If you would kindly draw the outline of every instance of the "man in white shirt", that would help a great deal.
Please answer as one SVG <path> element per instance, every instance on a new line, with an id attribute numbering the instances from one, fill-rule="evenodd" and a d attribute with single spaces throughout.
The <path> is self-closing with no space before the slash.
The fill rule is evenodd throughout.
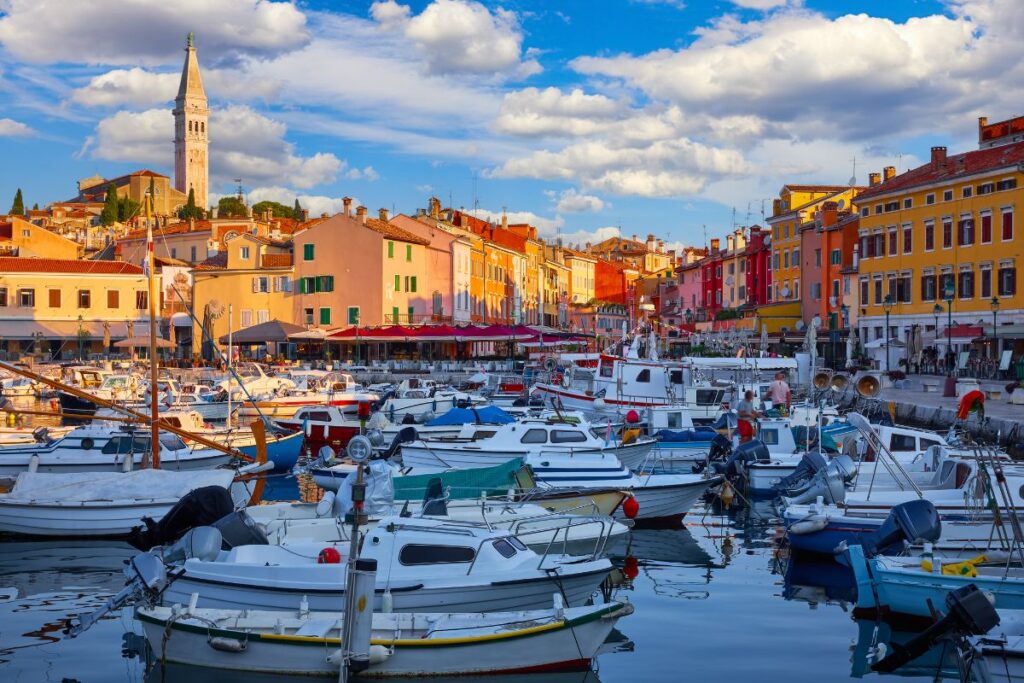
<path id="1" fill-rule="evenodd" d="M 788 413 L 791 403 L 791 390 L 785 379 L 785 373 L 779 372 L 775 375 L 775 380 L 770 384 L 768 393 L 773 405 L 778 407 L 785 406 Z"/>

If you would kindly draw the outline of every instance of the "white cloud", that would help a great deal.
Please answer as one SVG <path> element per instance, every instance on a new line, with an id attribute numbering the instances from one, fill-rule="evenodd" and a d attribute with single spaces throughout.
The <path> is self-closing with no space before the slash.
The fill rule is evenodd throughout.
<path id="1" fill-rule="evenodd" d="M 433 0 L 420 14 L 413 16 L 409 7 L 390 0 L 385 2 L 375 2 L 371 7 L 371 15 L 384 29 L 401 30 L 404 36 L 415 43 L 426 59 L 428 71 L 435 74 L 456 73 L 485 75 L 498 74 L 512 75 L 522 78 L 541 72 L 539 62 L 522 53 L 523 34 L 516 13 L 498 7 L 492 12 L 482 4 L 473 0 Z"/>
<path id="2" fill-rule="evenodd" d="M 0 137 L 27 137 L 35 135 L 36 131 L 29 126 L 21 122 L 8 118 L 0 118 Z"/>
<path id="3" fill-rule="evenodd" d="M 729 0 L 733 4 L 741 8 L 765 11 L 788 5 L 802 4 L 796 1 L 786 0 Z"/>
<path id="4" fill-rule="evenodd" d="M 251 183 L 262 183 L 285 180 L 295 187 L 303 189 L 331 182 L 345 169 L 346 164 L 331 153 L 319 153 L 306 157 L 295 154 L 293 145 L 285 140 L 286 126 L 243 105 L 236 105 L 212 111 L 210 125 L 211 149 L 210 153 L 212 181 L 224 183 L 238 176 Z M 96 128 L 96 135 L 88 141 L 85 148 L 96 158 L 169 166 L 173 158 L 173 117 L 168 109 L 151 109 L 140 112 L 121 111 L 100 121 Z"/>
<path id="5" fill-rule="evenodd" d="M 524 223 L 532 225 L 538 228 L 538 232 L 543 236 L 552 236 L 565 223 L 561 216 L 556 216 L 552 218 L 542 216 L 530 211 L 508 211 L 507 216 L 509 224 L 520 224 Z M 467 210 L 466 212 L 478 218 L 496 223 L 500 223 L 502 216 L 502 212 L 484 208 L 479 208 L 474 210 Z"/>
<path id="6" fill-rule="evenodd" d="M 308 39 L 305 15 L 291 2 L 273 2 L 269 0 L 180 0 L 170 3 L 159 0 L 135 0 L 128 2 L 113 0 L 77 0 L 70 2 L 55 0 L 5 0 L 0 25 L 0 42 L 12 56 L 24 62 L 153 65 L 180 62 L 186 34 L 197 29 L 196 44 L 208 60 L 235 60 L 241 55 L 270 55 L 298 47 Z"/>
<path id="7" fill-rule="evenodd" d="M 635 4 L 652 5 L 660 5 L 670 7 L 677 9 L 685 9 L 686 5 L 683 0 L 631 0 L 629 1 Z"/>
<path id="8" fill-rule="evenodd" d="M 567 233 L 559 233 L 559 237 L 561 238 L 564 245 L 578 245 L 584 249 L 587 243 L 595 244 L 610 238 L 619 236 L 621 231 L 618 227 L 612 226 L 605 226 L 596 228 L 592 230 L 578 230 Z"/>
<path id="9" fill-rule="evenodd" d="M 300 194 L 297 190 L 278 186 L 261 186 L 250 190 L 247 194 L 247 199 L 250 205 L 263 201 L 275 201 L 289 206 L 293 205 L 296 198 L 304 209 L 308 210 L 310 217 L 315 217 L 325 213 L 329 215 L 340 213 L 343 209 L 342 197 L 335 197 L 319 195 Z M 211 203 L 215 204 L 217 200 L 211 199 Z M 355 206 L 360 205 L 357 199 Z"/>
<path id="10" fill-rule="evenodd" d="M 550 190 L 546 194 L 555 204 L 557 213 L 570 213 L 599 212 L 610 206 L 599 197 L 581 193 L 571 188 L 558 193 Z"/>
<path id="11" fill-rule="evenodd" d="M 181 76 L 179 72 L 153 72 L 137 67 L 129 69 L 116 69 L 93 77 L 88 84 L 74 90 L 71 95 L 73 101 L 88 106 L 152 106 L 173 100 L 176 95 Z M 270 99 L 281 89 L 282 83 L 278 81 L 248 78 L 237 70 L 203 69 L 204 88 L 208 97 L 231 100 Z"/>
<path id="12" fill-rule="evenodd" d="M 497 129 L 506 133 L 525 136 L 568 136 L 587 135 L 606 129 L 609 123 L 620 118 L 625 112 L 627 104 L 599 94 L 585 94 L 582 89 L 576 88 L 566 93 L 554 87 L 540 89 L 531 87 L 506 94 L 502 102 L 501 111 L 496 122 Z"/>

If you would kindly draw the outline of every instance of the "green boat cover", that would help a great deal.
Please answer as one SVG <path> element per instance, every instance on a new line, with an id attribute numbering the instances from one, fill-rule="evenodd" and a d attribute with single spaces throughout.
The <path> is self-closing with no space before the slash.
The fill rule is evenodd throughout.
<path id="1" fill-rule="evenodd" d="M 478 498 L 482 495 L 491 496 L 505 495 L 510 488 L 517 491 L 533 489 L 535 483 L 531 473 L 520 457 L 493 467 L 456 470 L 415 475 L 397 475 L 392 478 L 395 501 L 422 501 L 432 481 L 439 479 L 444 489 L 448 492 L 451 499 L 461 499 Z"/>

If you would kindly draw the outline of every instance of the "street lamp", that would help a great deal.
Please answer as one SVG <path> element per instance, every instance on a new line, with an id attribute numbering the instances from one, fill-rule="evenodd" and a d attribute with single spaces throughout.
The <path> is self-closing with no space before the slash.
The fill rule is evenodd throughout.
<path id="1" fill-rule="evenodd" d="M 997 316 L 1000 304 L 1000 303 L 997 297 L 993 297 L 991 300 L 991 308 L 993 316 L 993 358 L 997 359 L 999 354 L 997 328 Z"/>
<path id="2" fill-rule="evenodd" d="M 849 315 L 850 309 L 845 303 L 840 306 L 841 322 L 840 320 L 841 330 L 846 330 L 846 339 L 847 349 L 852 349 L 849 341 L 851 333 L 849 322 Z M 845 366 L 849 367 L 851 359 L 847 356 Z"/>
<path id="3" fill-rule="evenodd" d="M 890 332 L 889 321 L 890 315 L 893 305 L 891 295 L 886 295 L 883 302 L 883 309 L 885 313 L 885 320 L 886 318 L 885 328 L 886 342 L 885 340 L 886 356 L 886 360 L 885 367 L 887 374 L 890 370 Z"/>
<path id="4" fill-rule="evenodd" d="M 941 304 L 937 303 L 933 306 L 934 326 L 934 335 L 936 342 L 935 344 L 936 348 L 936 355 L 938 355 L 938 317 L 944 310 Z"/>
<path id="5" fill-rule="evenodd" d="M 945 287 L 945 299 L 947 306 L 947 354 L 952 357 L 951 333 L 952 319 L 951 321 L 952 309 L 955 292 L 954 284 L 952 275 L 950 275 Z M 947 361 L 947 372 L 952 377 L 952 367 Z"/>

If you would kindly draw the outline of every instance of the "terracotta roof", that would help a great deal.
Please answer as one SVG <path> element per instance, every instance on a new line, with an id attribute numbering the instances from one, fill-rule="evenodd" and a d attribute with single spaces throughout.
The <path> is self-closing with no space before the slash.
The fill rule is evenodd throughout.
<path id="1" fill-rule="evenodd" d="M 195 266 L 196 269 L 201 270 L 224 269 L 227 265 L 227 252 L 221 252 L 209 257 Z"/>
<path id="2" fill-rule="evenodd" d="M 121 274 L 140 275 L 144 272 L 140 267 L 130 263 L 117 261 L 81 260 L 71 260 L 39 258 L 0 257 L 0 272 L 42 272 L 65 273 L 100 274 Z"/>
<path id="3" fill-rule="evenodd" d="M 1024 163 L 1024 141 L 948 156 L 944 164 L 939 164 L 931 162 L 907 171 L 862 192 L 858 198 L 860 200 L 871 197 L 921 185 L 943 182 L 992 170 Z"/>
<path id="4" fill-rule="evenodd" d="M 785 184 L 783 187 L 792 191 L 801 192 L 834 192 L 848 189 L 850 186 L 817 185 Z"/>
<path id="5" fill-rule="evenodd" d="M 367 218 L 364 226 L 383 235 L 388 238 L 420 245 L 429 245 L 430 241 L 420 237 L 395 225 L 377 219 Z"/>
<path id="6" fill-rule="evenodd" d="M 292 265 L 292 254 L 262 254 L 261 266 L 265 268 L 280 267 L 288 267 Z"/>
<path id="7" fill-rule="evenodd" d="M 161 228 L 155 228 L 153 232 L 155 239 L 156 237 L 193 232 L 201 232 L 210 231 L 211 227 L 210 221 L 206 220 L 199 220 L 194 222 L 193 230 L 189 231 L 189 224 L 185 222 L 171 224 Z M 136 239 L 145 239 L 148 230 L 144 228 L 127 232 L 121 239 L 125 240 Z"/>

